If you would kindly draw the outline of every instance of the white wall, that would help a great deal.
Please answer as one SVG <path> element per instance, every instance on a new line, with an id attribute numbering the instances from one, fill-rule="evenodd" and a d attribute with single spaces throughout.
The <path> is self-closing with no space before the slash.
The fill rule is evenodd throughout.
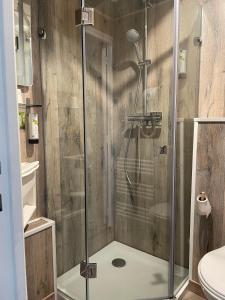
<path id="1" fill-rule="evenodd" d="M 24 300 L 27 298 L 26 293 L 25 267 L 23 230 L 20 173 L 20 161 L 17 114 L 16 88 L 14 50 L 13 15 L 13 0 L 0 0 L 0 160 L 1 164 L 0 185 L 0 192 L 3 202 L 3 210 L 0 214 L 0 299 L 9 300 Z"/>

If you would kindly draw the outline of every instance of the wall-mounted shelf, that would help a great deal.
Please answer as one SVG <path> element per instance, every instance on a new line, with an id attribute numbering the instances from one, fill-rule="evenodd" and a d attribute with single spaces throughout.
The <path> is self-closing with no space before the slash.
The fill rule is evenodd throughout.
<path id="1" fill-rule="evenodd" d="M 211 117 L 209 118 L 194 118 L 194 122 L 199 123 L 225 123 L 225 118 L 223 117 Z"/>
<path id="2" fill-rule="evenodd" d="M 24 110 L 31 108 L 41 108 L 42 106 L 42 104 L 30 104 L 18 103 L 18 105 L 19 109 Z"/>

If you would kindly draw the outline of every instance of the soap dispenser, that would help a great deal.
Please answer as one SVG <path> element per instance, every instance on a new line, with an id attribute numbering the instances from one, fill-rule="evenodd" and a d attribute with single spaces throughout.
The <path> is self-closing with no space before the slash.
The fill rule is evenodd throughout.
<path id="1" fill-rule="evenodd" d="M 38 144 L 39 142 L 39 125 L 38 114 L 36 113 L 30 112 L 29 115 L 28 121 L 29 125 L 28 127 L 29 133 L 28 131 L 29 136 L 29 140 L 28 138 L 30 144 Z"/>

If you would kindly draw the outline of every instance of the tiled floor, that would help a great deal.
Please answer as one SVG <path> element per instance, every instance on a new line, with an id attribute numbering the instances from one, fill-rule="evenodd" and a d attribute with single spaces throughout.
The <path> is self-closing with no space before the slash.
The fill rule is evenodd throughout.
<path id="1" fill-rule="evenodd" d="M 189 291 L 187 291 L 183 297 L 182 300 L 205 300 L 205 298 L 203 298 Z"/>

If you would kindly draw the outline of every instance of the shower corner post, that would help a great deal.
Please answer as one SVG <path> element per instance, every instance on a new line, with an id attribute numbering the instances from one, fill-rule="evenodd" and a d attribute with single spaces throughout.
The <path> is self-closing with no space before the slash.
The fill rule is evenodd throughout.
<path id="1" fill-rule="evenodd" d="M 145 13 L 144 11 L 145 17 L 144 15 L 145 23 L 144 27 L 145 25 L 144 31 L 145 39 L 144 44 L 145 42 L 144 51 L 144 86 L 144 115 L 147 115 L 147 89 L 148 71 L 147 59 L 148 49 L 148 8 L 147 1 L 145 1 Z"/>
<path id="2" fill-rule="evenodd" d="M 177 120 L 177 104 L 178 82 L 178 72 L 179 50 L 179 42 L 180 8 L 180 0 L 174 0 L 174 13 L 173 36 L 173 65 L 172 88 L 172 112 L 171 116 L 172 120 L 172 159 L 171 178 L 172 182 L 171 197 L 170 225 L 170 234 L 171 232 L 170 241 L 169 266 L 169 283 L 168 288 L 169 296 L 172 300 L 174 297 L 174 282 L 175 260 L 175 254 L 176 222 L 176 142 Z"/>
<path id="3" fill-rule="evenodd" d="M 82 86 L 83 108 L 83 126 L 84 148 L 84 175 L 85 173 L 84 180 L 84 196 L 85 218 L 85 257 L 84 261 L 87 266 L 89 262 L 89 253 L 88 232 L 88 200 L 87 196 L 88 192 L 87 193 L 88 187 L 88 169 L 87 154 L 87 122 L 86 117 L 87 99 L 87 95 L 86 91 L 87 87 L 87 70 L 86 49 L 86 26 L 82 23 L 82 19 L 80 24 L 81 32 L 81 41 L 82 63 Z M 86 278 L 86 300 L 89 300 L 89 280 L 90 279 Z M 85 7 L 85 0 L 80 0 L 81 10 L 82 11 Z"/>

